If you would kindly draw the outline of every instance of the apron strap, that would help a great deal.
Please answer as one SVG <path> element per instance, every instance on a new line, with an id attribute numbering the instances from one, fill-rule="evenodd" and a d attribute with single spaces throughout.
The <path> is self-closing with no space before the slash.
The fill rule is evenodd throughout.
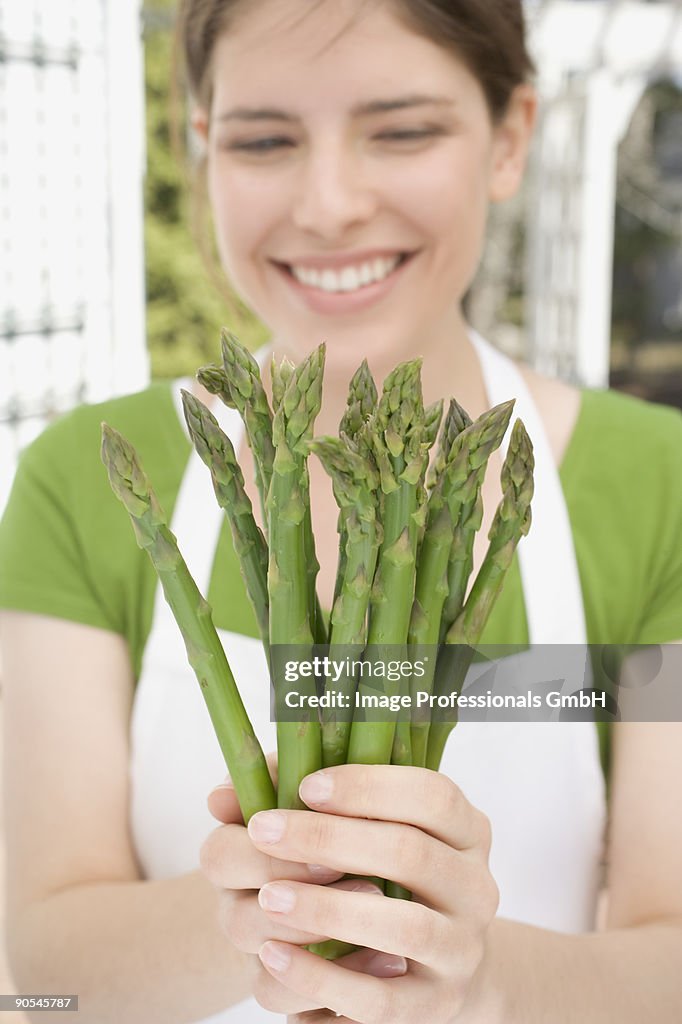
<path id="1" fill-rule="evenodd" d="M 587 640 L 582 591 L 569 516 L 559 476 L 544 425 L 525 381 L 514 362 L 470 328 L 469 336 L 479 358 L 490 407 L 516 397 L 515 415 L 523 421 L 533 444 L 535 460 L 535 486 L 532 504 L 532 525 L 528 535 L 521 542 L 517 550 L 528 624 L 529 640 L 531 644 L 569 643 L 586 645 Z M 508 441 L 506 437 L 501 448 L 506 455 Z"/>

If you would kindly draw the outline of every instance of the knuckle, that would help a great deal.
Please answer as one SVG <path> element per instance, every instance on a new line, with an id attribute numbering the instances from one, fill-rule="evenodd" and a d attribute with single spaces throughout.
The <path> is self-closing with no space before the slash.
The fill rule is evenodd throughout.
<path id="1" fill-rule="evenodd" d="M 220 855 L 220 836 L 222 831 L 222 827 L 218 827 L 211 832 L 201 845 L 199 852 L 199 862 L 200 870 L 213 885 L 220 884 L 220 868 L 222 865 L 222 859 Z"/>
<path id="2" fill-rule="evenodd" d="M 353 800 L 366 816 L 372 817 L 385 802 L 385 784 L 383 772 L 372 771 L 375 766 L 353 766 L 358 768 L 352 780 L 353 784 L 352 793 Z"/>
<path id="3" fill-rule="evenodd" d="M 253 934 L 253 929 L 250 925 L 251 916 L 246 898 L 237 896 L 230 892 L 226 892 L 221 895 L 218 914 L 220 927 L 223 933 L 230 941 L 234 945 L 243 952 L 255 952 L 258 947 L 258 939 Z"/>
<path id="4" fill-rule="evenodd" d="M 500 890 L 493 876 L 489 874 L 488 877 L 488 911 L 489 919 L 491 920 L 496 916 L 500 903 Z"/>
<path id="5" fill-rule="evenodd" d="M 390 845 L 391 849 L 399 850 L 399 860 L 403 877 L 397 881 L 406 881 L 421 878 L 430 868 L 431 857 L 425 848 L 427 844 L 422 840 L 422 836 L 415 832 L 408 840 L 399 845 L 397 841 Z"/>
<path id="6" fill-rule="evenodd" d="M 485 943 L 481 934 L 469 935 L 462 954 L 462 961 L 463 975 L 460 986 L 467 988 L 473 975 L 478 968 L 483 959 L 485 952 Z"/>
<path id="7" fill-rule="evenodd" d="M 404 953 L 408 958 L 418 960 L 431 960 L 430 953 L 439 948 L 443 938 L 442 929 L 438 914 L 423 905 L 409 902 L 405 904 L 396 927 L 396 936 Z"/>
<path id="8" fill-rule="evenodd" d="M 311 812 L 308 833 L 309 852 L 312 854 L 323 854 L 329 849 L 332 843 L 333 833 L 333 822 L 329 815 L 318 812 Z"/>
<path id="9" fill-rule="evenodd" d="M 438 789 L 435 795 L 439 810 L 439 815 L 446 820 L 451 820 L 460 815 L 465 801 L 464 794 L 458 785 L 445 775 L 439 773 L 435 776 L 438 780 Z"/>
<path id="10" fill-rule="evenodd" d="M 492 845 L 493 837 L 491 821 L 487 815 L 479 811 L 478 814 L 478 830 L 480 837 L 480 843 L 486 855 L 489 855 Z"/>
<path id="11" fill-rule="evenodd" d="M 276 1013 L 283 1013 L 283 994 L 281 986 L 274 980 L 262 966 L 259 966 L 254 984 L 253 995 L 256 1001 L 264 1010 Z"/>

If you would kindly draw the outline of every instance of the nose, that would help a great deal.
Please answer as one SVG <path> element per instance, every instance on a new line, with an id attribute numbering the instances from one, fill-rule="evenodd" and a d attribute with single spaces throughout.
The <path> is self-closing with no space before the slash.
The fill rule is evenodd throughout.
<path id="1" fill-rule="evenodd" d="M 329 240 L 335 240 L 345 236 L 352 227 L 372 219 L 377 207 L 377 195 L 361 156 L 339 142 L 329 140 L 325 143 L 309 149 L 301 166 L 297 182 L 292 217 L 295 224 L 299 229 Z"/>

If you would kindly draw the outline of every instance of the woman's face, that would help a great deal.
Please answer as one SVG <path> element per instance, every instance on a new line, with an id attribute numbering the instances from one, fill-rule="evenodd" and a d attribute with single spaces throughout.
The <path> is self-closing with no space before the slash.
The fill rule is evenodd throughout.
<path id="1" fill-rule="evenodd" d="M 332 0 L 312 9 L 300 0 L 249 0 L 214 51 L 213 103 L 207 132 L 209 189 L 222 263 L 234 286 L 281 342 L 293 349 L 307 349 L 325 339 L 329 348 L 347 351 L 350 365 L 371 351 L 409 352 L 419 338 L 458 317 L 460 302 L 474 275 L 482 246 L 488 202 L 511 193 L 521 172 L 509 177 L 515 139 L 503 126 L 493 130 L 481 86 L 463 64 L 444 49 L 409 30 L 393 14 L 390 3 L 370 4 L 349 28 L 349 17 L 358 7 L 356 0 Z M 207 131 L 200 112 L 194 124 Z"/>

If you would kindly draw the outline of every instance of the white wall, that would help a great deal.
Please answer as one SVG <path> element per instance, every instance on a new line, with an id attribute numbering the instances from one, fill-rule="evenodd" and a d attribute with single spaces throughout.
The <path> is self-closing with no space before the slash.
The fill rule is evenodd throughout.
<path id="1" fill-rule="evenodd" d="M 0 36 L 4 37 L 5 60 L 0 63 L 0 511 L 6 500 L 18 451 L 41 431 L 51 417 L 83 401 L 95 401 L 141 387 L 148 381 L 148 359 L 145 346 L 142 193 L 144 150 L 144 93 L 139 0 L 0 0 Z"/>

